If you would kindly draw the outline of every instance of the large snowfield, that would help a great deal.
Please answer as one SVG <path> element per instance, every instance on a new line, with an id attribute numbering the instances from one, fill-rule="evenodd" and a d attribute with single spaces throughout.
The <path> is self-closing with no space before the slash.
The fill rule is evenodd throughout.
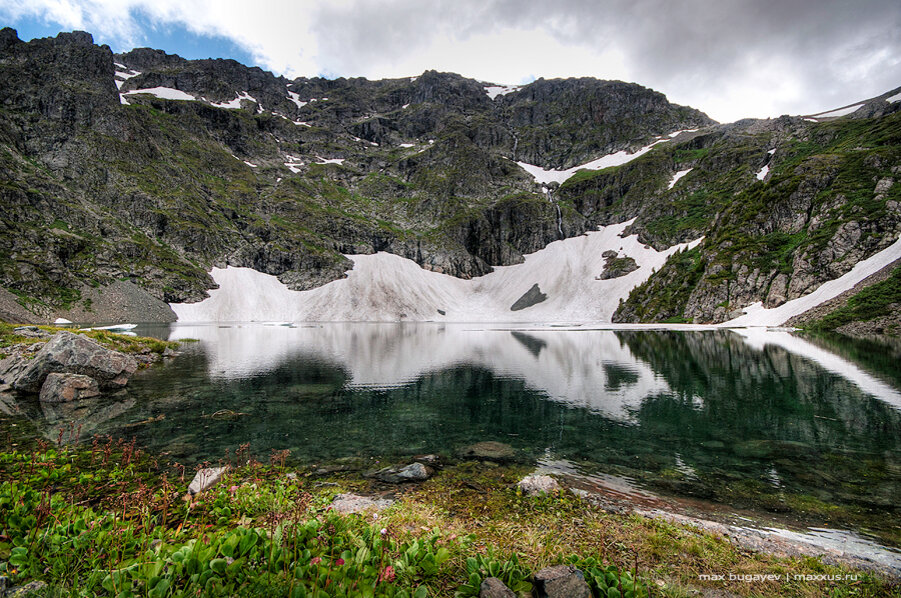
<path id="1" fill-rule="evenodd" d="M 246 268 L 214 268 L 211 273 L 220 288 L 210 291 L 209 299 L 193 304 L 172 304 L 180 322 L 249 321 L 360 321 L 551 322 L 609 322 L 620 300 L 662 266 L 669 255 L 697 244 L 699 240 L 659 252 L 639 242 L 637 235 L 620 236 L 632 220 L 577 237 L 551 243 L 544 249 L 526 256 L 522 264 L 499 267 L 487 275 L 468 280 L 426 270 L 410 260 L 392 254 L 348 255 L 355 265 L 345 278 L 308 291 L 291 291 L 274 276 Z M 640 268 L 622 277 L 605 280 L 597 279 L 604 269 L 603 253 L 609 250 L 633 258 Z M 513 304 L 536 284 L 547 297 L 543 302 L 518 311 L 511 311 Z"/>
<path id="2" fill-rule="evenodd" d="M 451 322 L 609 323 L 620 301 L 626 298 L 632 289 L 649 278 L 673 253 L 699 244 L 700 239 L 659 252 L 639 242 L 637 235 L 621 236 L 632 220 L 552 243 L 544 249 L 526 256 L 522 264 L 497 267 L 488 275 L 468 280 L 426 270 L 409 259 L 383 252 L 370 255 L 347 255 L 355 263 L 345 278 L 308 291 L 292 291 L 274 276 L 243 267 L 214 268 L 211 273 L 218 286 L 204 302 L 171 304 L 180 322 L 438 321 Z M 758 302 L 746 307 L 743 315 L 721 325 L 728 327 L 753 326 L 776 326 L 854 287 L 858 283 L 901 257 L 901 238 L 891 246 L 861 262 L 843 276 L 825 283 L 809 294 L 768 310 Z M 605 261 L 601 254 L 611 250 L 634 259 L 639 269 L 618 278 L 599 280 Z M 515 312 L 510 308 L 536 284 L 547 299 Z"/>

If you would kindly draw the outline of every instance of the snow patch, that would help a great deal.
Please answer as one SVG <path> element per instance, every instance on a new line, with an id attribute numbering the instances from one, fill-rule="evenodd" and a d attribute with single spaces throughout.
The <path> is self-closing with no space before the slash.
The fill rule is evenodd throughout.
<path id="1" fill-rule="evenodd" d="M 236 98 L 230 101 L 218 103 L 210 102 L 210 105 L 221 108 L 232 109 L 240 109 L 242 100 L 248 100 L 253 102 L 259 104 L 255 99 L 246 92 L 241 92 L 236 94 Z"/>
<path id="2" fill-rule="evenodd" d="M 423 269 L 413 261 L 383 252 L 372 255 L 347 255 L 355 263 L 347 277 L 308 291 L 291 291 L 275 277 L 246 268 L 214 268 L 211 273 L 220 288 L 211 290 L 209 299 L 193 304 L 171 304 L 180 321 L 197 322 L 220 321 L 402 321 L 511 322 L 584 321 L 609 322 L 621 299 L 625 299 L 633 288 L 644 281 L 676 251 L 695 246 L 700 240 L 672 247 L 660 253 L 638 241 L 637 235 L 619 236 L 635 220 L 605 227 L 581 236 L 551 243 L 544 249 L 526 256 L 522 264 L 498 267 L 486 276 L 465 280 Z M 604 267 L 603 253 L 608 250 L 620 250 L 635 259 L 640 269 L 618 278 L 605 280 L 595 279 Z M 531 307 L 515 312 L 509 308 L 536 283 L 548 299 Z"/>
<path id="3" fill-rule="evenodd" d="M 162 99 L 193 101 L 197 99 L 194 96 L 180 90 L 166 87 L 155 87 L 153 88 L 139 89 L 126 92 L 124 95 L 149 94 Z"/>
<path id="4" fill-rule="evenodd" d="M 119 94 L 120 102 L 120 104 L 125 105 L 130 105 L 130 102 L 125 98 L 124 94 Z"/>
<path id="5" fill-rule="evenodd" d="M 801 314 L 842 293 L 851 289 L 861 281 L 897 260 L 901 258 L 901 237 L 894 244 L 874 255 L 857 263 L 850 271 L 838 278 L 824 283 L 807 295 L 789 301 L 778 307 L 768 309 L 763 307 L 762 302 L 757 302 L 743 309 L 745 314 L 720 325 L 725 327 L 744 326 L 778 326 L 793 317 Z"/>
<path id="6" fill-rule="evenodd" d="M 300 172 L 300 168 L 305 164 L 303 162 L 296 160 L 292 160 L 283 164 L 293 173 L 296 174 Z"/>
<path id="7" fill-rule="evenodd" d="M 700 129 L 696 128 L 693 128 L 695 129 L 690 129 L 680 130 L 673 132 L 668 135 L 670 138 L 674 138 L 681 134 L 682 133 L 687 133 L 694 132 Z"/>
<path id="8" fill-rule="evenodd" d="M 519 161 L 515 163 L 525 170 L 539 183 L 545 184 L 555 182 L 562 184 L 580 170 L 598 170 L 610 167 L 623 165 L 647 153 L 657 144 L 667 142 L 669 139 L 660 139 L 646 146 L 631 154 L 623 150 L 602 157 L 587 163 L 564 170 L 551 170 Z"/>
<path id="9" fill-rule="evenodd" d="M 410 104 L 408 103 L 409 104 L 405 104 L 400 108 L 404 109 L 408 108 Z"/>
<path id="10" fill-rule="evenodd" d="M 326 159 L 316 155 L 317 164 L 333 164 L 342 165 L 345 159 L 341 158 L 330 159 Z"/>
<path id="11" fill-rule="evenodd" d="M 414 144 L 410 143 L 403 143 L 399 144 L 399 147 L 405 148 L 409 148 L 414 146 Z"/>
<path id="12" fill-rule="evenodd" d="M 856 111 L 865 104 L 861 103 L 855 105 L 821 113 L 809 115 L 818 119 L 823 118 L 831 118 L 844 116 L 852 113 Z"/>
<path id="13" fill-rule="evenodd" d="M 496 97 L 515 92 L 523 87 L 520 85 L 510 85 L 504 86 L 493 85 L 489 86 L 485 86 L 484 89 L 490 100 L 494 100 Z"/>
<path id="14" fill-rule="evenodd" d="M 775 148 L 768 150 L 767 154 L 772 155 L 776 152 L 776 149 Z"/>
<path id="15" fill-rule="evenodd" d="M 898 102 L 896 101 L 901 101 L 901 93 L 899 93 L 889 97 L 884 101 L 891 103 Z"/>
<path id="16" fill-rule="evenodd" d="M 679 180 L 693 170 L 693 167 L 685 170 L 679 171 L 675 173 L 668 186 L 668 189 L 672 189 Z"/>
<path id="17" fill-rule="evenodd" d="M 255 168 L 259 167 L 258 166 L 248 161 L 244 160 L 243 162 L 250 167 Z"/>
<path id="18" fill-rule="evenodd" d="M 298 93 L 288 90 L 287 92 L 289 100 L 293 102 L 298 108 L 302 108 L 309 103 L 300 100 Z"/>
<path id="19" fill-rule="evenodd" d="M 767 175 L 769 171 L 769 165 L 764 165 L 756 175 L 756 178 L 761 181 L 764 180 Z"/>

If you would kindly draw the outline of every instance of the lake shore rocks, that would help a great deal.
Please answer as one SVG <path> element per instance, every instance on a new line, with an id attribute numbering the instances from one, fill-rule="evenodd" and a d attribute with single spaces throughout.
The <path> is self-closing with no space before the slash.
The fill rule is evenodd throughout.
<path id="1" fill-rule="evenodd" d="M 432 474 L 432 470 L 419 462 L 415 462 L 408 465 L 402 466 L 388 467 L 378 471 L 373 476 L 383 482 L 396 484 L 410 482 L 419 482 L 427 480 Z"/>
<path id="2" fill-rule="evenodd" d="M 543 495 L 548 495 L 561 490 L 561 485 L 553 477 L 546 475 L 532 474 L 524 478 L 517 483 L 517 488 L 527 495 L 535 497 Z"/>
<path id="3" fill-rule="evenodd" d="M 49 374 L 55 373 L 78 374 L 91 377 L 96 380 L 100 389 L 111 389 L 120 388 L 126 385 L 130 377 L 137 370 L 137 363 L 133 357 L 120 352 L 111 350 L 83 336 L 66 331 L 55 334 L 22 368 L 21 363 L 3 365 L 8 372 L 15 371 L 15 377 L 8 380 L 16 390 L 34 393 L 39 392 Z"/>
<path id="4" fill-rule="evenodd" d="M 95 379 L 81 374 L 70 374 L 52 373 L 47 375 L 40 391 L 39 400 L 43 403 L 61 403 L 74 401 L 82 399 L 95 397 L 100 395 L 99 385 Z"/>

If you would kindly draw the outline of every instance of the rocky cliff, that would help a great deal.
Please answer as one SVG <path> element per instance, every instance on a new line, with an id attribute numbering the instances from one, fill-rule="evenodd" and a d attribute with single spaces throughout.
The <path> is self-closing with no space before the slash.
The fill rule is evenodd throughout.
<path id="1" fill-rule="evenodd" d="M 696 109 L 671 104 L 663 95 L 635 84 L 590 79 L 538 80 L 526 86 L 506 88 L 432 70 L 415 77 L 388 80 L 299 78 L 291 80 L 228 60 L 188 60 L 145 47 L 117 56 L 82 31 L 24 43 L 9 28 L 0 31 L 0 289 L 6 313 L 38 319 L 67 314 L 86 321 L 110 313 L 131 319 L 172 318 L 163 303 L 199 300 L 215 285 L 208 273 L 213 266 L 244 266 L 277 276 L 292 289 L 308 289 L 341 277 L 351 264 L 344 254 L 386 251 L 411 259 L 424 268 L 465 278 L 486 274 L 493 266 L 510 264 L 558 239 L 635 217 L 632 230 L 657 249 L 705 235 L 702 246 L 676 256 L 629 297 L 616 314 L 617 321 L 683 320 L 721 321 L 756 299 L 772 306 L 805 293 L 894 241 L 899 234 L 901 103 L 877 97 L 848 118 L 789 118 L 718 125 Z M 538 184 L 517 162 L 561 171 L 619 151 L 631 152 L 657 141 L 654 149 L 619 167 L 580 171 L 559 186 Z"/>

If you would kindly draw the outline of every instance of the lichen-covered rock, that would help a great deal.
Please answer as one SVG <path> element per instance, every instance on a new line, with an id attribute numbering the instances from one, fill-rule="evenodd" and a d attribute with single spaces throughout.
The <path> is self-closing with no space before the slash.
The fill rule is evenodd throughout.
<path id="1" fill-rule="evenodd" d="M 488 577 L 481 582 L 479 594 L 479 598 L 516 598 L 516 594 L 499 579 L 495 577 Z"/>
<path id="2" fill-rule="evenodd" d="M 98 396 L 100 392 L 97 381 L 88 376 L 79 374 L 68 374 L 52 373 L 47 375 L 40 391 L 39 400 L 44 403 L 64 403 Z"/>
<path id="3" fill-rule="evenodd" d="M 335 511 L 342 514 L 358 513 L 370 511 L 378 511 L 386 508 L 392 505 L 395 501 L 388 499 L 367 497 L 348 493 L 336 495 L 331 504 L 331 508 Z"/>
<path id="4" fill-rule="evenodd" d="M 551 476 L 534 474 L 525 477 L 517 483 L 517 487 L 530 496 L 539 496 L 543 494 L 550 494 L 561 489 L 560 484 Z"/>
<path id="5" fill-rule="evenodd" d="M 118 388 L 126 385 L 130 376 L 137 370 L 137 363 L 130 355 L 108 349 L 83 336 L 65 331 L 55 334 L 11 382 L 15 389 L 27 392 L 39 392 L 49 374 L 54 373 L 68 373 L 81 374 L 95 379 L 101 389 Z"/>
<path id="6" fill-rule="evenodd" d="M 592 598 L 592 594 L 589 586 L 585 580 L 584 575 L 581 571 L 572 566 L 566 565 L 559 565 L 541 569 L 534 577 L 536 591 L 539 598 Z"/>

